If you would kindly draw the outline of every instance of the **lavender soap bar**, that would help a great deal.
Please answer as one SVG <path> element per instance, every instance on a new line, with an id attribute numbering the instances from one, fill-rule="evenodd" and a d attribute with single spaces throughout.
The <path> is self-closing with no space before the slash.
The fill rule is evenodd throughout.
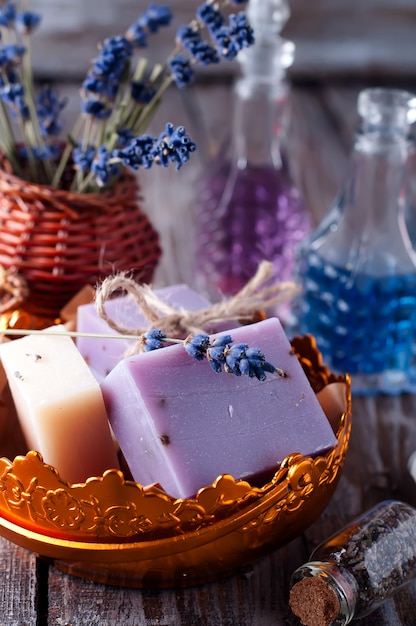
<path id="1" fill-rule="evenodd" d="M 105 336 L 101 338 L 77 337 L 77 345 L 78 349 L 88 364 L 98 380 L 102 380 L 118 363 L 132 343 L 132 340 L 124 339 L 116 339 Z M 164 302 L 179 311 L 181 308 L 191 311 L 196 311 L 210 306 L 208 301 L 184 284 L 180 284 L 156 290 L 156 295 Z M 133 299 L 128 296 L 124 296 L 107 301 L 105 306 L 107 314 L 117 323 L 126 327 L 135 328 L 148 327 L 148 322 L 142 314 Z M 106 335 L 114 335 L 114 332 L 98 314 L 94 303 L 80 306 L 77 312 L 77 331 L 84 333 L 96 333 Z"/>
<path id="2" fill-rule="evenodd" d="M 181 498 L 192 497 L 201 487 L 211 484 L 221 473 L 229 473 L 237 479 L 248 479 L 257 474 L 276 469 L 286 455 L 295 452 L 315 456 L 326 452 L 337 443 L 334 434 L 278 320 L 272 318 L 249 326 L 236 328 L 229 332 L 235 342 L 243 342 L 260 349 L 273 365 L 284 370 L 286 377 L 268 373 L 266 380 L 214 372 L 207 362 L 197 361 L 187 354 L 182 345 L 173 345 L 122 360 L 101 384 L 110 422 L 134 479 L 144 485 L 158 481 L 171 496 Z"/>

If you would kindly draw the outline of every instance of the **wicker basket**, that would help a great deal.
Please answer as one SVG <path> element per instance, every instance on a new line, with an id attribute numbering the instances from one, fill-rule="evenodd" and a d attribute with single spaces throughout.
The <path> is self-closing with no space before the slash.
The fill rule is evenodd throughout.
<path id="1" fill-rule="evenodd" d="M 16 270 L 26 278 L 30 292 L 26 308 L 31 314 L 50 317 L 57 315 L 64 304 L 86 284 L 94 284 L 105 276 L 118 271 L 130 271 L 138 281 L 150 282 L 161 254 L 158 234 L 140 208 L 138 201 L 138 182 L 133 175 L 126 172 L 113 190 L 100 194 L 79 194 L 27 182 L 2 169 L 0 173 L 0 263 L 4 268 Z"/>

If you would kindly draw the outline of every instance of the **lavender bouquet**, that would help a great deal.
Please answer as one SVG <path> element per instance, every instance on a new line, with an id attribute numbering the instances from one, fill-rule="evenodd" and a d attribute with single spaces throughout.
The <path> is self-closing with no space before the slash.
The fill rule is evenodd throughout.
<path id="1" fill-rule="evenodd" d="M 172 14 L 169 7 L 152 4 L 123 35 L 111 36 L 99 45 L 98 55 L 91 63 L 80 91 L 80 115 L 72 131 L 64 135 L 62 118 L 65 102 L 51 84 L 37 87 L 31 64 L 30 39 L 41 23 L 41 16 L 20 7 L 20 2 L 0 1 L 0 149 L 17 175 L 26 180 L 83 193 L 109 189 L 117 182 L 124 168 L 134 170 L 150 168 L 154 164 L 167 166 L 173 162 L 178 170 L 187 162 L 196 147 L 183 126 L 175 127 L 169 122 L 157 137 L 146 134 L 146 129 L 166 89 L 174 82 L 181 90 L 194 81 L 196 64 L 208 65 L 234 59 L 240 50 L 254 43 L 253 32 L 241 7 L 247 1 L 235 0 L 208 0 L 198 7 L 192 22 L 177 29 L 174 49 L 165 62 L 150 67 L 146 58 L 139 54 L 153 36 L 171 24 Z"/>

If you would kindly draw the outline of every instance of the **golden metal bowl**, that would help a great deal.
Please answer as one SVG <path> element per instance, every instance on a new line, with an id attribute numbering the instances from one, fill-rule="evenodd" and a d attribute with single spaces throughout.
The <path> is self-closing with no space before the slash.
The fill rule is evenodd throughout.
<path id="1" fill-rule="evenodd" d="M 122 472 L 110 469 L 100 478 L 90 478 L 86 483 L 71 485 L 62 480 L 55 469 L 43 463 L 40 454 L 31 450 L 26 456 L 17 456 L 12 462 L 5 458 L 0 459 L 0 535 L 42 556 L 59 568 L 74 575 L 105 583 L 135 587 L 166 587 L 191 585 L 209 581 L 232 573 L 261 555 L 289 541 L 305 529 L 318 517 L 329 501 L 335 489 L 347 450 L 351 426 L 351 389 L 349 375 L 335 376 L 324 366 L 312 336 L 294 338 L 292 345 L 316 393 L 322 392 L 332 383 L 342 383 L 341 403 L 329 399 L 329 411 L 336 424 L 337 446 L 325 455 L 314 459 L 295 453 L 287 457 L 273 477 L 263 486 L 253 486 L 224 473 L 213 484 L 200 490 L 194 499 L 177 500 L 156 489 L 145 489 L 140 485 L 124 479 Z"/>

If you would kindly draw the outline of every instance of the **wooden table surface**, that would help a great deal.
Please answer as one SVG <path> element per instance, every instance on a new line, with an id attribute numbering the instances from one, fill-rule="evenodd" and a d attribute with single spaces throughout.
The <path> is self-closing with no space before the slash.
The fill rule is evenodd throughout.
<path id="1" fill-rule="evenodd" d="M 332 500 L 320 519 L 302 536 L 226 580 L 198 587 L 172 590 L 142 590 L 110 587 L 74 578 L 44 563 L 34 555 L 0 538 L 0 626 L 295 626 L 300 623 L 291 613 L 288 604 L 289 579 L 294 569 L 308 558 L 310 550 L 320 541 L 355 516 L 379 501 L 391 497 L 403 499 L 416 506 L 416 487 L 407 470 L 407 460 L 416 447 L 416 397 L 405 395 L 397 397 L 354 398 L 352 437 L 342 477 Z M 162 121 L 183 122 L 200 146 L 191 163 L 179 172 L 161 169 L 147 172 L 141 177 L 145 206 L 161 236 L 164 252 L 155 280 L 157 286 L 189 280 L 189 271 L 192 261 L 192 207 L 195 195 L 195 182 L 204 165 L 209 149 L 215 149 L 225 135 L 231 116 L 231 90 L 225 79 L 223 84 L 201 84 L 184 94 L 172 90 L 158 114 L 154 126 Z M 355 106 L 358 90 L 366 85 L 339 86 L 335 85 L 293 85 L 291 100 L 291 123 L 288 135 L 288 143 L 295 176 L 316 221 L 325 213 L 344 175 L 356 119 Z M 416 581 L 404 589 L 373 614 L 357 622 L 357 626 L 416 626 Z M 7 441 L 3 441 L 2 454 L 7 448 Z M 71 94 L 74 90 L 66 84 L 65 89 Z"/>

